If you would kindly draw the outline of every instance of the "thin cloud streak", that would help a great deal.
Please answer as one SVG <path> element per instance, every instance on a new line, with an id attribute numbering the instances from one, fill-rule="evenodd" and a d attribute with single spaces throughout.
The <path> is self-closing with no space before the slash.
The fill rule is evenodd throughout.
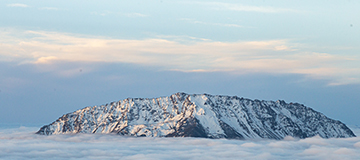
<path id="1" fill-rule="evenodd" d="M 288 8 L 280 8 L 264 6 L 257 6 L 238 4 L 232 3 L 214 2 L 184 2 L 187 3 L 194 4 L 198 4 L 210 7 L 211 9 L 218 10 L 225 10 L 236 11 L 251 12 L 270 13 L 274 13 L 293 12 L 302 12 L 297 10 Z"/>
<path id="2" fill-rule="evenodd" d="M 185 18 L 181 18 L 180 20 L 195 24 L 211 25 L 216 26 L 229 27 L 233 27 L 242 28 L 243 26 L 237 24 L 233 24 L 219 23 L 211 23 L 200 21 L 195 20 L 193 19 Z"/>
<path id="3" fill-rule="evenodd" d="M 145 14 L 139 13 L 122 13 L 118 12 L 106 11 L 102 11 L 100 12 L 93 12 L 89 13 L 92 15 L 96 15 L 105 16 L 114 15 L 126 17 L 131 18 L 141 18 L 148 17 L 150 16 Z"/>
<path id="4" fill-rule="evenodd" d="M 125 15 L 123 16 L 132 17 L 147 17 L 150 15 L 147 15 L 139 13 L 127 13 L 122 15 Z"/>
<path id="5" fill-rule="evenodd" d="M 20 7 L 24 8 L 29 7 L 28 5 L 19 3 L 15 3 L 11 4 L 7 4 L 7 7 Z"/>
<path id="6" fill-rule="evenodd" d="M 360 72 L 359 59 L 356 57 L 351 57 L 314 52 L 303 50 L 298 45 L 285 40 L 253 41 L 227 42 L 201 41 L 194 41 L 189 44 L 184 44 L 177 41 L 164 39 L 151 39 L 137 40 L 115 39 L 91 37 L 52 32 L 32 31 L 28 31 L 23 34 L 32 37 L 25 40 L 21 38 L 17 39 L 6 33 L 1 34 L 11 38 L 14 43 L 6 43 L 6 41 L 0 39 L 2 50 L 1 54 L 2 60 L 11 59 L 21 59 L 21 63 L 34 63 L 38 64 L 47 63 L 58 60 L 67 61 L 98 62 L 110 62 L 131 63 L 144 65 L 157 66 L 167 70 L 177 70 L 187 72 L 196 72 L 217 71 L 232 72 L 238 74 L 257 72 L 280 74 L 286 74 L 290 73 L 307 75 L 311 78 L 322 79 L 331 79 L 330 85 L 338 85 L 354 83 L 360 83 Z M 350 63 L 352 67 L 347 67 Z"/>
<path id="7" fill-rule="evenodd" d="M 54 7 L 43 7 L 38 9 L 43 10 L 51 10 L 55 11 L 60 10 L 58 8 Z"/>

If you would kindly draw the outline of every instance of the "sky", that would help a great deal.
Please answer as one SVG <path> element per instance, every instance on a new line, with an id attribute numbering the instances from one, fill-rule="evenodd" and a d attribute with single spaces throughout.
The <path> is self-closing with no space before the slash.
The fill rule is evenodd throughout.
<path id="1" fill-rule="evenodd" d="M 199 138 L 181 138 L 127 137 L 115 135 L 93 134 L 59 135 L 44 136 L 33 134 L 37 128 L 23 126 L 18 128 L 4 129 L 0 129 L 0 159 L 86 159 L 124 159 L 128 160 L 141 159 L 153 160 L 158 159 L 200 159 L 215 159 L 245 159 L 297 159 L 301 160 L 316 159 L 331 159 L 354 160 L 360 158 L 360 137 L 346 138 L 338 138 L 324 139 L 317 136 L 315 137 L 303 139 L 296 139 L 292 137 L 287 137 L 283 140 L 261 140 L 255 141 Z M 360 131 L 358 127 L 355 131 Z"/>
<path id="2" fill-rule="evenodd" d="M 170 95 L 178 92 L 232 95 L 253 99 L 295 102 L 303 104 L 349 125 L 360 125 L 360 48 L 360 1 L 351 0 L 287 1 L 283 0 L 241 1 L 178 1 L 159 0 L 155 1 L 73 0 L 54 1 L 50 0 L 1 0 L 0 8 L 0 125 L 13 124 L 49 124 L 62 115 L 89 106 L 100 105 L 130 97 L 151 98 Z"/>

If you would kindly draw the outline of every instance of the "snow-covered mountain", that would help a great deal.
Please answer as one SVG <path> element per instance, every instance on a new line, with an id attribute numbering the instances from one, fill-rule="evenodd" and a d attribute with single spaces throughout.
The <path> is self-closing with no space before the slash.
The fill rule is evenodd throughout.
<path id="1" fill-rule="evenodd" d="M 354 133 L 344 124 L 339 121 L 331 119 L 322 114 L 310 108 L 298 103 L 287 103 L 281 100 L 277 101 L 267 101 L 253 100 L 231 96 L 214 95 L 204 94 L 195 94 L 177 93 L 168 97 L 164 97 L 148 99 L 140 98 L 130 98 L 100 106 L 88 107 L 64 115 L 51 124 L 43 126 L 37 133 L 43 135 L 77 133 L 111 133 L 128 136 L 167 137 L 195 137 L 218 138 L 245 139 L 258 139 L 262 138 L 271 139 L 282 139 L 287 136 L 302 138 L 310 137 L 318 135 L 324 138 L 339 137 L 355 137 Z"/>

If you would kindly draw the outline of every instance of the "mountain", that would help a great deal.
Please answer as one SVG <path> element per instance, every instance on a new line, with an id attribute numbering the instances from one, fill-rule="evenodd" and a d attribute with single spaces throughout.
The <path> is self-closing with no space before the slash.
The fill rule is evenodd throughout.
<path id="1" fill-rule="evenodd" d="M 37 133 L 43 135 L 78 133 L 110 133 L 128 136 L 165 137 L 194 137 L 217 138 L 242 139 L 282 139 L 287 136 L 302 138 L 310 137 L 318 135 L 324 138 L 335 138 L 355 137 L 354 133 L 344 124 L 339 121 L 331 119 L 322 114 L 310 108 L 298 103 L 287 103 L 281 100 L 275 101 L 268 101 L 252 100 L 235 96 L 229 96 L 202 94 L 195 94 L 177 93 L 168 97 L 152 98 L 130 98 L 104 105 L 99 106 L 87 107 L 64 115 L 51 124 L 43 126 Z"/>

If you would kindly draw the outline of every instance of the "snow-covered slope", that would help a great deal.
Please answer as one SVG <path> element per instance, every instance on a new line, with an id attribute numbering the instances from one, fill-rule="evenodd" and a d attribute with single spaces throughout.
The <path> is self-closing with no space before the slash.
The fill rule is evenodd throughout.
<path id="1" fill-rule="evenodd" d="M 163 97 L 150 99 L 136 98 L 130 98 L 116 102 L 100 106 L 88 107 L 64 115 L 54 122 L 49 125 L 44 126 L 36 133 L 45 135 L 73 133 L 112 133 L 129 136 L 166 137 L 195 137 L 218 138 L 249 139 L 258 139 L 262 138 L 271 139 L 282 139 L 287 136 L 303 138 L 319 135 L 324 138 L 339 137 L 355 137 L 354 133 L 344 124 L 339 121 L 333 120 L 318 112 L 301 104 L 295 103 L 288 104 L 283 101 L 263 101 L 246 99 L 233 96 L 227 96 L 203 94 L 195 94 L 177 93 L 167 97 Z"/>

